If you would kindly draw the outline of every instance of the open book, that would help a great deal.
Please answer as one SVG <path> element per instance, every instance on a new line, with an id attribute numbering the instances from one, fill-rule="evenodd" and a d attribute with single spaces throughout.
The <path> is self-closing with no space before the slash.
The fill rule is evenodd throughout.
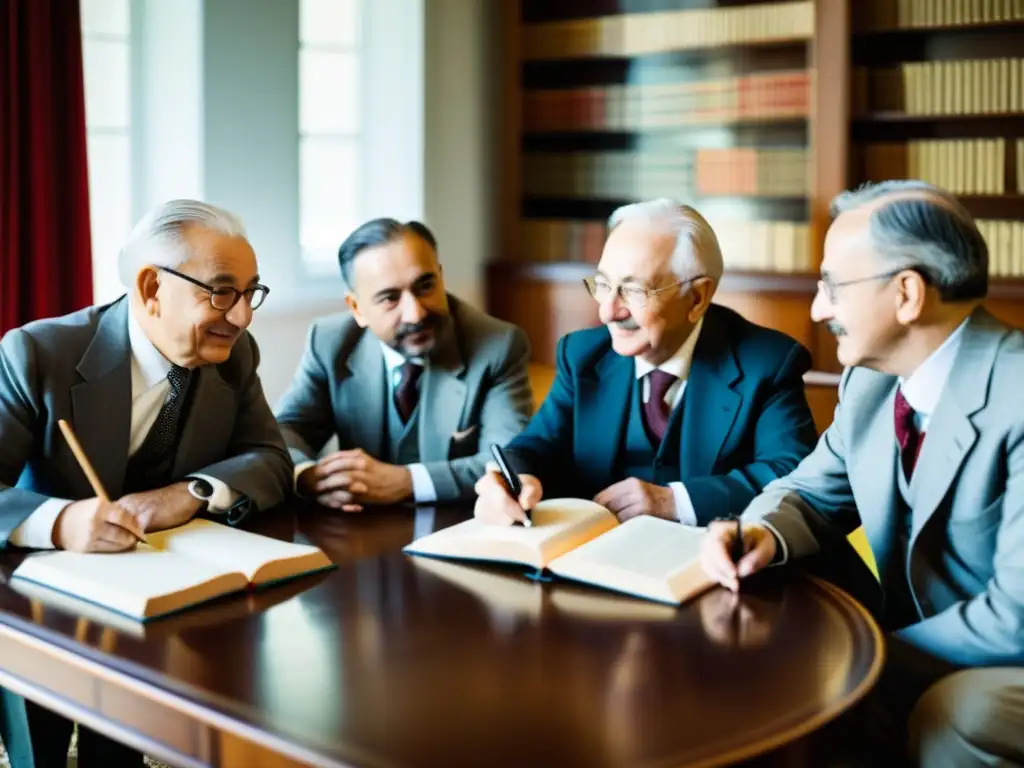
<path id="1" fill-rule="evenodd" d="M 580 499 L 550 499 L 539 503 L 532 513 L 533 527 L 491 525 L 474 519 L 441 530 L 418 539 L 403 549 L 409 554 L 452 559 L 475 560 L 520 564 L 547 571 L 559 577 L 659 602 L 678 605 L 715 585 L 714 581 L 703 572 L 698 558 L 704 530 L 648 516 L 638 516 L 622 524 L 605 507 Z"/>
<path id="2" fill-rule="evenodd" d="M 179 527 L 146 535 L 146 540 L 131 551 L 112 554 L 82 554 L 63 551 L 34 553 L 25 558 L 12 574 L 11 585 L 16 588 L 19 581 L 30 582 L 95 604 L 140 621 L 144 621 L 175 612 L 252 586 L 261 587 L 332 567 L 331 561 L 316 547 L 286 542 L 201 519 L 196 519 Z"/>

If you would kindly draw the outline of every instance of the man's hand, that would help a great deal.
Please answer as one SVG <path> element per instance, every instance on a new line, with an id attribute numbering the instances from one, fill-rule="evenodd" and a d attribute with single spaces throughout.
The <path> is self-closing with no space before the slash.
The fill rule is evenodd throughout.
<path id="1" fill-rule="evenodd" d="M 371 456 L 361 449 L 354 449 L 335 452 L 318 461 L 316 465 L 303 472 L 299 478 L 299 489 L 306 497 L 314 497 L 321 505 L 350 512 L 360 512 L 365 504 L 393 504 L 410 498 L 413 490 L 411 473 L 406 467 L 383 462 Z"/>
<path id="2" fill-rule="evenodd" d="M 543 499 L 542 485 L 536 477 L 528 474 L 518 475 L 522 485 L 522 491 L 518 499 L 513 499 L 500 473 L 489 467 L 487 471 L 475 485 L 475 491 L 478 495 L 474 510 L 474 516 L 486 523 L 500 525 L 511 525 L 516 522 L 525 522 L 526 518 L 524 510 L 531 509 Z"/>
<path id="3" fill-rule="evenodd" d="M 137 541 L 143 538 L 143 528 L 134 515 L 116 503 L 104 502 L 96 497 L 70 503 L 60 513 L 55 522 L 52 534 L 52 541 L 56 547 L 72 552 L 115 552 L 133 549 Z"/>
<path id="4" fill-rule="evenodd" d="M 202 507 L 202 503 L 188 492 L 188 480 L 158 489 L 126 495 L 118 500 L 117 504 L 132 513 L 146 531 L 158 531 L 182 525 L 194 517 Z"/>
<path id="5" fill-rule="evenodd" d="M 734 563 L 730 555 L 733 543 L 736 538 L 736 523 L 727 521 L 715 521 L 710 525 L 701 550 L 701 563 L 704 570 L 709 576 L 733 591 L 738 590 L 740 579 L 750 576 L 768 565 L 776 556 L 776 540 L 772 533 L 762 525 L 749 523 L 742 526 L 743 541 L 745 554 L 738 563 Z"/>
<path id="6" fill-rule="evenodd" d="M 673 521 L 678 520 L 675 502 L 675 497 L 671 488 L 650 484 L 635 478 L 628 478 L 606 488 L 594 498 L 594 502 L 606 508 L 616 515 L 620 523 L 639 515 L 651 515 Z"/>

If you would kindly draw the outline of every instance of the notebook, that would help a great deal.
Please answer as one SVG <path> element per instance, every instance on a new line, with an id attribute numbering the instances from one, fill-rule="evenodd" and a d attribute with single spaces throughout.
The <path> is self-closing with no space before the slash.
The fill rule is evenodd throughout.
<path id="1" fill-rule="evenodd" d="M 250 587 L 259 588 L 335 566 L 321 550 L 313 546 L 286 542 L 201 519 L 195 519 L 180 527 L 147 534 L 145 543 L 139 543 L 134 550 L 112 554 L 86 554 L 61 551 L 40 552 L 28 555 L 11 576 L 12 588 L 20 581 L 32 583 L 94 604 L 139 621 L 145 621 L 170 614 Z"/>
<path id="2" fill-rule="evenodd" d="M 525 565 L 561 578 L 658 602 L 679 605 L 713 586 L 715 582 L 705 574 L 699 563 L 699 553 L 705 530 L 649 516 L 637 516 L 620 525 L 611 512 L 596 503 L 580 499 L 561 498 L 542 501 L 532 512 L 533 527 L 492 525 L 473 519 L 421 537 L 404 548 L 406 554 L 457 560 L 474 560 Z"/>

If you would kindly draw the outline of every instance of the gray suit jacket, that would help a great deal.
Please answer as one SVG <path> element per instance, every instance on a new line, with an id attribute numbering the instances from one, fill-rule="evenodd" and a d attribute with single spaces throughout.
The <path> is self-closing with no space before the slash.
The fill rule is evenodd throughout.
<path id="1" fill-rule="evenodd" d="M 127 325 L 128 299 L 123 297 L 112 304 L 85 309 L 63 317 L 38 321 L 7 333 L 0 343 L 0 545 L 48 497 L 80 499 L 95 495 L 58 427 L 58 420 L 67 418 L 112 500 L 122 495 L 129 446 L 131 417 L 131 356 Z M 225 364 L 200 368 L 188 416 L 183 426 L 172 475 L 177 480 L 198 472 L 217 478 L 245 497 L 225 518 L 234 524 L 253 508 L 266 509 L 282 501 L 291 490 L 293 467 L 257 376 L 259 356 L 254 338 L 243 333 Z"/>
<path id="2" fill-rule="evenodd" d="M 1024 335 L 979 309 L 969 319 L 954 366 L 929 424 L 910 486 L 912 516 L 906 574 L 920 620 L 898 631 L 895 636 L 940 659 L 959 665 L 1010 665 L 1024 662 L 1024 402 L 1020 388 L 1024 379 Z M 857 367 L 844 372 L 834 421 L 811 454 L 791 474 L 772 483 L 748 506 L 743 519 L 768 521 L 784 536 L 791 558 L 813 554 L 832 535 L 849 533 L 862 523 L 877 562 L 884 592 L 891 581 L 899 511 L 893 407 L 897 378 Z"/>
<path id="3" fill-rule="evenodd" d="M 492 442 L 504 446 L 524 428 L 532 413 L 532 394 L 528 377 L 529 343 L 522 329 L 482 313 L 450 295 L 451 321 L 420 381 L 419 459 L 426 466 L 440 502 L 473 498 L 473 486 L 483 473 Z M 387 386 L 381 342 L 345 312 L 317 322 L 310 328 L 306 349 L 291 387 L 277 407 L 278 421 L 296 464 L 316 459 L 329 439 L 336 434 L 341 449 L 360 448 L 381 459 L 386 417 Z"/>

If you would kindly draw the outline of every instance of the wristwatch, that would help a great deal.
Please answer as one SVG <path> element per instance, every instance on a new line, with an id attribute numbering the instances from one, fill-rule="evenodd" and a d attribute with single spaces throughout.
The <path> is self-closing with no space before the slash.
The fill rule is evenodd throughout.
<path id="1" fill-rule="evenodd" d="M 207 480 L 200 478 L 192 478 L 187 487 L 188 493 L 201 502 L 200 508 L 196 513 L 205 512 L 214 493 L 213 486 Z"/>

